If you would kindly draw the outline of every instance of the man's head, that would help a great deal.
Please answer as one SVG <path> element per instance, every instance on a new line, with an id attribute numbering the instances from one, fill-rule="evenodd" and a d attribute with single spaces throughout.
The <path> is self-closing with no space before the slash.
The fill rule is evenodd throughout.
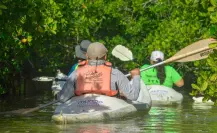
<path id="1" fill-rule="evenodd" d="M 106 59 L 106 55 L 108 51 L 105 46 L 101 43 L 97 42 L 93 42 L 95 43 L 91 43 L 88 48 L 87 51 L 87 55 L 88 59 L 93 60 L 104 59 L 104 60 Z"/>
<path id="2" fill-rule="evenodd" d="M 75 52 L 76 56 L 78 59 L 82 59 L 85 60 L 86 58 L 86 53 L 88 48 L 91 43 L 89 40 L 84 40 L 79 44 L 81 45 L 77 45 L 75 48 Z"/>
<path id="3" fill-rule="evenodd" d="M 152 62 L 156 62 L 154 63 L 159 62 L 160 62 L 164 60 L 164 56 L 163 52 L 159 51 L 153 51 L 151 54 L 150 61 Z"/>

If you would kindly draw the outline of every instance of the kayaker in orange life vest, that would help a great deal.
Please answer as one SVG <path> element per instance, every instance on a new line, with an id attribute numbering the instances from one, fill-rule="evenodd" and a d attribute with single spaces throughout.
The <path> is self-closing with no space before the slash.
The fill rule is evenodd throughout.
<path id="1" fill-rule="evenodd" d="M 74 71 L 68 78 L 63 88 L 60 92 L 57 98 L 61 101 L 59 102 L 64 102 L 74 96 L 77 96 L 85 94 L 90 93 L 100 94 L 110 96 L 116 96 L 121 93 L 128 99 L 133 100 L 137 100 L 140 90 L 140 73 L 139 69 L 135 69 L 130 72 L 131 74 L 131 83 L 125 75 L 117 69 L 113 68 L 111 63 L 106 61 L 107 56 L 107 52 L 108 52 L 106 48 L 102 43 L 96 42 L 90 44 L 87 50 L 87 60 L 79 63 L 78 69 Z"/>

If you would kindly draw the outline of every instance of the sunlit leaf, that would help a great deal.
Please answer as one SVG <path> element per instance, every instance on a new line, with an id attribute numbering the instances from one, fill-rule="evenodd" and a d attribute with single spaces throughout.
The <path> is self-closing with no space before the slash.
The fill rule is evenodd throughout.
<path id="1" fill-rule="evenodd" d="M 210 3 L 213 5 L 211 6 L 216 6 L 217 4 L 217 0 L 210 0 Z"/>
<path id="2" fill-rule="evenodd" d="M 8 8 L 4 5 L 0 4 L 0 9 L 6 9 Z"/>
<path id="3" fill-rule="evenodd" d="M 214 11 L 215 9 L 215 7 L 209 7 L 208 10 L 210 12 Z"/>
<path id="4" fill-rule="evenodd" d="M 28 36 L 27 38 L 28 42 L 31 42 L 32 40 L 32 36 Z"/>
<path id="5" fill-rule="evenodd" d="M 217 73 L 214 73 L 214 74 L 210 76 L 210 81 L 215 82 L 217 79 Z"/>
<path id="6" fill-rule="evenodd" d="M 52 30 L 51 29 L 51 33 L 56 34 L 56 31 Z"/>
<path id="7" fill-rule="evenodd" d="M 57 30 L 57 22 L 55 22 L 52 28 L 52 30 L 55 30 L 53 31 Z"/>
<path id="8" fill-rule="evenodd" d="M 191 84 L 192 88 L 197 89 L 195 90 L 200 90 L 200 87 L 195 84 Z"/>
<path id="9" fill-rule="evenodd" d="M 209 44 L 209 48 L 213 48 L 217 47 L 217 43 L 211 43 L 213 44 Z"/>
<path id="10" fill-rule="evenodd" d="M 206 81 L 205 80 L 200 89 L 201 93 L 202 92 L 206 90 L 208 86 L 208 82 Z"/>
<path id="11" fill-rule="evenodd" d="M 49 24 L 53 22 L 53 18 L 50 18 L 50 17 L 46 19 L 46 23 Z"/>

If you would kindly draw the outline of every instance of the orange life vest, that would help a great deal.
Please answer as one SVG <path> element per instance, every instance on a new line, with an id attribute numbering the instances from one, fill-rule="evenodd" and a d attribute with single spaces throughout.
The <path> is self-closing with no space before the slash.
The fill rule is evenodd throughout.
<path id="1" fill-rule="evenodd" d="M 80 62 L 77 71 L 77 79 L 75 93 L 76 95 L 80 95 L 88 93 L 101 94 L 109 96 L 115 96 L 118 94 L 118 90 L 112 90 L 111 87 L 111 73 L 112 67 L 111 69 L 112 64 L 109 62 L 105 62 L 104 64 L 95 66 L 90 66 L 87 61 L 82 61 L 84 62 Z"/>

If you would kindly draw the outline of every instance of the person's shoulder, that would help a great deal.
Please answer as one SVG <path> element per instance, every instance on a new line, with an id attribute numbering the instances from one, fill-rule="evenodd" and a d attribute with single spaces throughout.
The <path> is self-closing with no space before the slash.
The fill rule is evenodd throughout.
<path id="1" fill-rule="evenodd" d="M 112 68 L 112 70 L 111 74 L 116 75 L 118 75 L 123 74 L 124 76 L 123 72 L 122 72 L 117 68 Z"/>
<path id="2" fill-rule="evenodd" d="M 113 68 L 112 66 L 112 72 L 115 73 L 123 73 L 117 68 Z"/>
<path id="3" fill-rule="evenodd" d="M 164 66 L 167 68 L 165 69 L 171 70 L 175 70 L 176 71 L 174 67 L 169 65 Z"/>
<path id="4" fill-rule="evenodd" d="M 73 67 L 79 66 L 78 65 L 78 63 L 77 63 L 72 66 Z"/>
<path id="5" fill-rule="evenodd" d="M 171 68 L 175 68 L 173 66 L 167 65 L 164 67 Z"/>

